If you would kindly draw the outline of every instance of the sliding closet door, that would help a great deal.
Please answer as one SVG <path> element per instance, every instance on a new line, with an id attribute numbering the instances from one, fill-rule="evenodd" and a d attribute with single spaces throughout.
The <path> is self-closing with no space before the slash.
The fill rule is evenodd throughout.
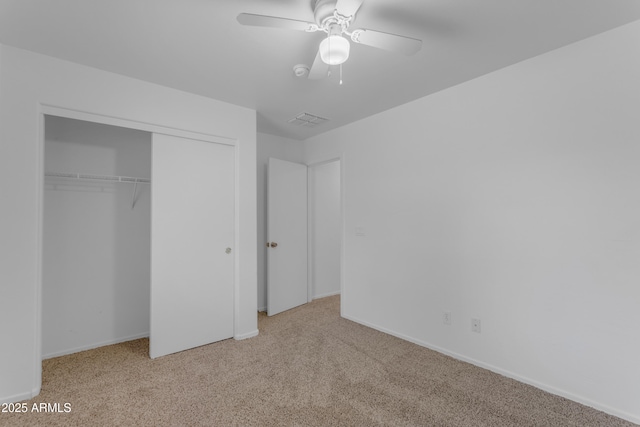
<path id="1" fill-rule="evenodd" d="M 234 148 L 230 146 L 154 133 L 152 147 L 152 195 L 151 208 L 152 220 L 150 356 L 153 358 L 233 337 L 234 277 L 234 256 L 232 252 L 234 241 Z"/>

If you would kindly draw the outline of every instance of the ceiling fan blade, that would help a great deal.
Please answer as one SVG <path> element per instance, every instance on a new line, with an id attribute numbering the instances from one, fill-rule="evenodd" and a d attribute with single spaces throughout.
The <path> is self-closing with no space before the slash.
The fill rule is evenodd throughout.
<path id="1" fill-rule="evenodd" d="M 335 7 L 338 13 L 343 16 L 347 17 L 354 16 L 361 6 L 364 0 L 338 0 Z"/>
<path id="2" fill-rule="evenodd" d="M 314 32 L 318 30 L 318 26 L 314 23 L 284 18 L 244 13 L 240 13 L 237 17 L 238 22 L 243 25 L 254 26 L 278 28 L 296 30 L 310 32 Z"/>
<path id="3" fill-rule="evenodd" d="M 421 40 L 394 34 L 371 30 L 365 29 L 359 29 L 352 32 L 352 39 L 354 42 L 394 52 L 399 52 L 408 55 L 416 54 L 421 48 L 422 44 Z"/>
<path id="4" fill-rule="evenodd" d="M 329 69 L 329 65 L 323 62 L 320 55 L 319 50 L 311 68 L 308 75 L 308 79 L 316 80 L 317 79 L 322 79 L 327 77 Z"/>

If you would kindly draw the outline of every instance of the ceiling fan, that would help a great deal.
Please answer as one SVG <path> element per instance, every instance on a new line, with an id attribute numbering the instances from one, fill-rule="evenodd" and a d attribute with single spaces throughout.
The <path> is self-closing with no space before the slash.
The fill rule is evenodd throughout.
<path id="1" fill-rule="evenodd" d="M 242 13 L 237 16 L 238 22 L 243 25 L 289 29 L 307 32 L 323 32 L 327 34 L 320 44 L 316 57 L 308 75 L 308 79 L 320 79 L 328 76 L 330 65 L 340 65 L 348 59 L 350 50 L 350 44 L 348 38 L 353 42 L 407 55 L 412 55 L 421 49 L 422 41 L 414 38 L 388 33 L 366 29 L 349 29 L 364 0 L 316 0 L 314 7 L 314 22 L 309 22 L 279 17 Z"/>

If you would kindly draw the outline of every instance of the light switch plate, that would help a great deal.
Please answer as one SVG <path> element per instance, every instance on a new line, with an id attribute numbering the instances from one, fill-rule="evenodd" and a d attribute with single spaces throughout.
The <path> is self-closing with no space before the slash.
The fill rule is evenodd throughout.
<path id="1" fill-rule="evenodd" d="M 449 311 L 444 311 L 443 314 L 443 323 L 446 325 L 451 325 L 451 312 Z"/>

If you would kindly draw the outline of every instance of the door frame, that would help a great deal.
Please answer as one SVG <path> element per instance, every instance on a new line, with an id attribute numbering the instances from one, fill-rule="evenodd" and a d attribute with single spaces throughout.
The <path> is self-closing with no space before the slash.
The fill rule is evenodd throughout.
<path id="1" fill-rule="evenodd" d="M 341 297 L 340 312 L 342 317 L 342 302 L 345 297 L 344 281 L 345 261 L 345 232 L 346 228 L 345 223 L 345 167 L 344 154 L 342 152 L 331 155 L 322 156 L 306 162 L 308 178 L 308 222 L 308 248 L 307 252 L 308 256 L 307 286 L 308 302 L 313 301 L 313 272 L 315 268 L 313 261 L 313 249 L 314 245 L 313 236 L 310 230 L 314 220 L 311 205 L 311 201 L 314 196 L 309 175 L 312 168 L 335 162 L 340 162 L 339 174 L 340 184 L 340 269 L 340 293 Z"/>
<path id="2" fill-rule="evenodd" d="M 237 336 L 237 329 L 239 322 L 239 295 L 240 289 L 239 276 L 239 258 L 240 249 L 239 234 L 240 214 L 239 203 L 239 157 L 237 139 L 185 130 L 157 124 L 138 121 L 42 103 L 38 107 L 38 139 L 36 148 L 37 152 L 37 173 L 39 177 L 36 190 L 37 196 L 37 225 L 36 236 L 37 254 L 36 277 L 36 314 L 35 323 L 36 327 L 34 361 L 35 370 L 34 377 L 42 379 L 42 305 L 43 283 L 43 250 L 44 208 L 44 190 L 45 126 L 45 116 L 53 116 L 115 126 L 154 133 L 156 133 L 226 145 L 234 146 L 234 248 L 234 283 L 233 324 L 234 336 Z"/>

